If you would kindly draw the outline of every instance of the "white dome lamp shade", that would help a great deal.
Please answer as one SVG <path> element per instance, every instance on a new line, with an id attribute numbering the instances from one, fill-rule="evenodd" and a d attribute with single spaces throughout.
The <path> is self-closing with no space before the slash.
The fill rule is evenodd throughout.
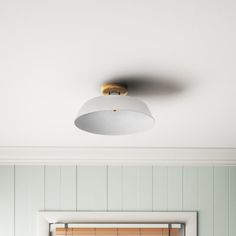
<path id="1" fill-rule="evenodd" d="M 78 115 L 74 122 L 76 127 L 80 129 L 91 133 L 105 135 L 121 135 L 130 134 L 142 131 L 149 129 L 154 125 L 155 121 L 151 114 L 151 113 L 146 104 L 138 99 L 132 97 L 126 96 L 128 92 L 126 87 L 122 85 L 118 84 L 106 84 L 102 86 L 102 90 L 103 96 L 96 97 L 88 101 L 84 104 L 80 110 Z"/>

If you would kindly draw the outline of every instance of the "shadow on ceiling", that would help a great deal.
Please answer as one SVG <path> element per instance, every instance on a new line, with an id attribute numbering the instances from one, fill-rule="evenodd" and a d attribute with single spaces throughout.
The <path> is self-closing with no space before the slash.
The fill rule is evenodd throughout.
<path id="1" fill-rule="evenodd" d="M 135 75 L 131 76 L 124 76 L 116 78 L 115 78 L 105 81 L 105 83 L 117 83 L 122 84 L 128 87 L 128 95 L 135 96 L 143 97 L 143 96 L 147 97 L 164 96 L 169 96 L 176 95 L 182 93 L 186 90 L 186 84 L 184 84 L 179 80 L 175 78 L 175 79 L 168 77 L 159 76 L 153 77 L 142 75 Z"/>

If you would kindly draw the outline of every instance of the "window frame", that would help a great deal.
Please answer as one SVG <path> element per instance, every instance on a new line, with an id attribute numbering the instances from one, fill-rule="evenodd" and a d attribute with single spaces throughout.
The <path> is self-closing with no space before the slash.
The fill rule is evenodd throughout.
<path id="1" fill-rule="evenodd" d="M 75 223 L 82 224 L 86 223 L 95 224 L 103 224 L 110 223 L 119 225 L 120 223 L 133 224 L 151 224 L 168 223 L 172 224 L 179 223 L 185 224 L 185 236 L 197 236 L 197 211 L 163 212 L 108 212 L 70 211 L 39 211 L 37 217 L 37 236 L 48 236 L 50 231 L 50 224 L 61 223 L 65 224 Z"/>

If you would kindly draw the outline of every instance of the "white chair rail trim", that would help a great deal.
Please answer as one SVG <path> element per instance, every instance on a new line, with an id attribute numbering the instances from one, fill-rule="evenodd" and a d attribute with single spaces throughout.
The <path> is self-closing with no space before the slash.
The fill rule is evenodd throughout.
<path id="1" fill-rule="evenodd" d="M 161 148 L 117 147 L 43 147 L 0 147 L 0 165 L 13 164 L 18 164 L 29 165 L 33 164 L 42 165 L 49 164 L 56 165 L 72 165 L 76 164 L 83 165 L 131 165 L 156 165 L 154 164 L 163 165 L 219 165 L 236 166 L 236 148 Z"/>

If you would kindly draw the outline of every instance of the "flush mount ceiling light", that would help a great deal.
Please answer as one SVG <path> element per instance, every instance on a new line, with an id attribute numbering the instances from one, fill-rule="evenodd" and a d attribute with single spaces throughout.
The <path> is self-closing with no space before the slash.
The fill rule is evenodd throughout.
<path id="1" fill-rule="evenodd" d="M 96 97 L 88 101 L 84 104 L 80 110 L 78 115 L 74 122 L 77 127 L 82 130 L 92 133 L 106 135 L 121 135 L 134 133 L 142 131 L 151 128 L 154 124 L 154 119 L 145 103 L 135 98 L 127 96 L 128 91 L 126 86 L 119 84 L 114 84 L 106 84 L 102 86 L 102 92 L 103 96 Z"/>

